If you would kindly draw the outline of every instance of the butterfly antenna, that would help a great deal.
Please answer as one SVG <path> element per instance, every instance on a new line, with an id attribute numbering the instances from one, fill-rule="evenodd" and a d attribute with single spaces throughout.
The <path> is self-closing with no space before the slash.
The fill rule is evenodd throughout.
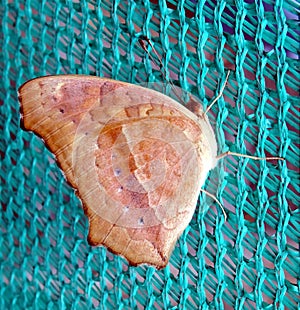
<path id="1" fill-rule="evenodd" d="M 227 215 L 222 205 L 218 199 L 212 194 L 203 189 L 200 189 L 200 191 L 204 193 L 210 197 L 215 200 L 220 207 L 224 215 L 225 221 L 225 223 L 227 219 Z"/>
<path id="2" fill-rule="evenodd" d="M 204 113 L 205 116 L 211 108 L 215 103 L 222 95 L 226 86 L 226 84 L 227 84 L 230 73 L 230 70 L 228 70 L 225 81 L 223 84 L 219 93 L 217 96 L 208 107 Z"/>
<path id="3" fill-rule="evenodd" d="M 143 49 L 148 55 L 153 62 L 154 63 L 159 67 L 165 81 L 167 81 L 166 73 L 166 69 L 163 63 L 162 62 L 161 58 L 156 50 L 154 46 L 149 38 L 145 36 L 141 36 L 139 39 L 139 43 Z M 180 102 L 182 102 L 180 95 L 179 95 L 175 86 L 171 80 L 168 81 L 171 86 L 174 93 Z M 144 41 L 146 41 L 151 47 L 156 57 L 157 58 L 152 57 L 152 56 L 148 50 Z"/>

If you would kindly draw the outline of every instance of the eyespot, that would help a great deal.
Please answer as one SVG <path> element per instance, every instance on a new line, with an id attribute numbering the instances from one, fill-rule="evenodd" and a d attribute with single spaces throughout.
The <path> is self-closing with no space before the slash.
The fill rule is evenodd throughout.
<path id="1" fill-rule="evenodd" d="M 121 169 L 117 168 L 114 170 L 114 175 L 116 176 L 120 176 L 121 174 Z"/>
<path id="2" fill-rule="evenodd" d="M 119 193 L 123 191 L 123 186 L 120 186 L 117 190 L 118 194 Z"/>

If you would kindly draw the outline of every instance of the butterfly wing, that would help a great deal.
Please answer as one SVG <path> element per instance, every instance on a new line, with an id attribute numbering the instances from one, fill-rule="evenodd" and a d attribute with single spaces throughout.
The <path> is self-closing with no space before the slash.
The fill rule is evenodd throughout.
<path id="1" fill-rule="evenodd" d="M 69 183 L 76 189 L 90 223 L 88 242 L 93 245 L 104 245 L 113 252 L 123 256 L 133 265 L 145 263 L 161 268 L 166 265 L 177 240 L 190 221 L 195 209 L 199 192 L 209 170 L 213 167 L 216 155 L 215 138 L 206 133 L 212 131 L 207 119 L 200 121 L 196 116 L 174 100 L 158 92 L 134 85 L 103 78 L 75 75 L 62 75 L 37 78 L 26 83 L 19 88 L 19 98 L 21 105 L 22 122 L 24 129 L 32 131 L 43 138 L 48 147 L 54 154 Z"/>

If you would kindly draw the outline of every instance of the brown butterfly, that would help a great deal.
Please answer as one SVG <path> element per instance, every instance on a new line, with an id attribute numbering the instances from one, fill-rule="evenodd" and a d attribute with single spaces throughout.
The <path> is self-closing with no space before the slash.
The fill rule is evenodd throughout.
<path id="1" fill-rule="evenodd" d="M 135 85 L 109 79 L 80 75 L 60 75 L 37 78 L 24 84 L 19 90 L 23 128 L 41 136 L 48 147 L 54 154 L 69 183 L 75 188 L 78 196 L 81 200 L 90 224 L 88 240 L 91 245 L 104 245 L 114 253 L 124 256 L 133 265 L 147 263 L 159 268 L 165 267 L 177 240 L 190 221 L 195 209 L 199 193 L 208 172 L 217 164 L 217 146 L 215 136 L 206 116 L 198 117 L 182 105 L 162 93 Z"/>
<path id="2" fill-rule="evenodd" d="M 177 240 L 190 221 L 194 212 L 200 190 L 210 169 L 214 168 L 219 158 L 228 154 L 217 155 L 217 143 L 211 126 L 199 103 L 191 97 L 190 106 L 193 113 L 181 104 L 162 93 L 146 88 L 110 79 L 79 75 L 59 75 L 37 78 L 25 83 L 19 90 L 23 128 L 39 135 L 54 154 L 69 183 L 74 187 L 90 223 L 88 241 L 93 246 L 103 245 L 114 253 L 124 256 L 133 266 L 145 263 L 161 268 L 165 267 Z M 234 153 L 230 154 L 258 159 L 282 159 L 277 157 L 262 158 Z"/>

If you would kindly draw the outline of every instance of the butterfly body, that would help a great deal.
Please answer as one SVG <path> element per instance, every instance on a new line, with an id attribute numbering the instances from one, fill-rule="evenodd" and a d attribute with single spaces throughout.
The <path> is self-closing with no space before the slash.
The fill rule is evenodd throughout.
<path id="1" fill-rule="evenodd" d="M 82 203 L 90 224 L 88 240 L 91 245 L 104 245 L 114 253 L 124 256 L 133 266 L 145 263 L 161 268 L 166 265 L 177 240 L 190 221 L 195 209 L 200 189 L 206 178 L 208 171 L 216 165 L 217 147 L 214 134 L 206 116 L 200 118 L 171 98 L 153 90 L 130 84 L 104 78 L 80 75 L 60 75 L 37 78 L 26 83 L 19 88 L 19 98 L 21 105 L 22 122 L 24 129 L 32 131 L 43 138 L 48 147 L 54 154 L 69 183 L 74 187 Z"/>

